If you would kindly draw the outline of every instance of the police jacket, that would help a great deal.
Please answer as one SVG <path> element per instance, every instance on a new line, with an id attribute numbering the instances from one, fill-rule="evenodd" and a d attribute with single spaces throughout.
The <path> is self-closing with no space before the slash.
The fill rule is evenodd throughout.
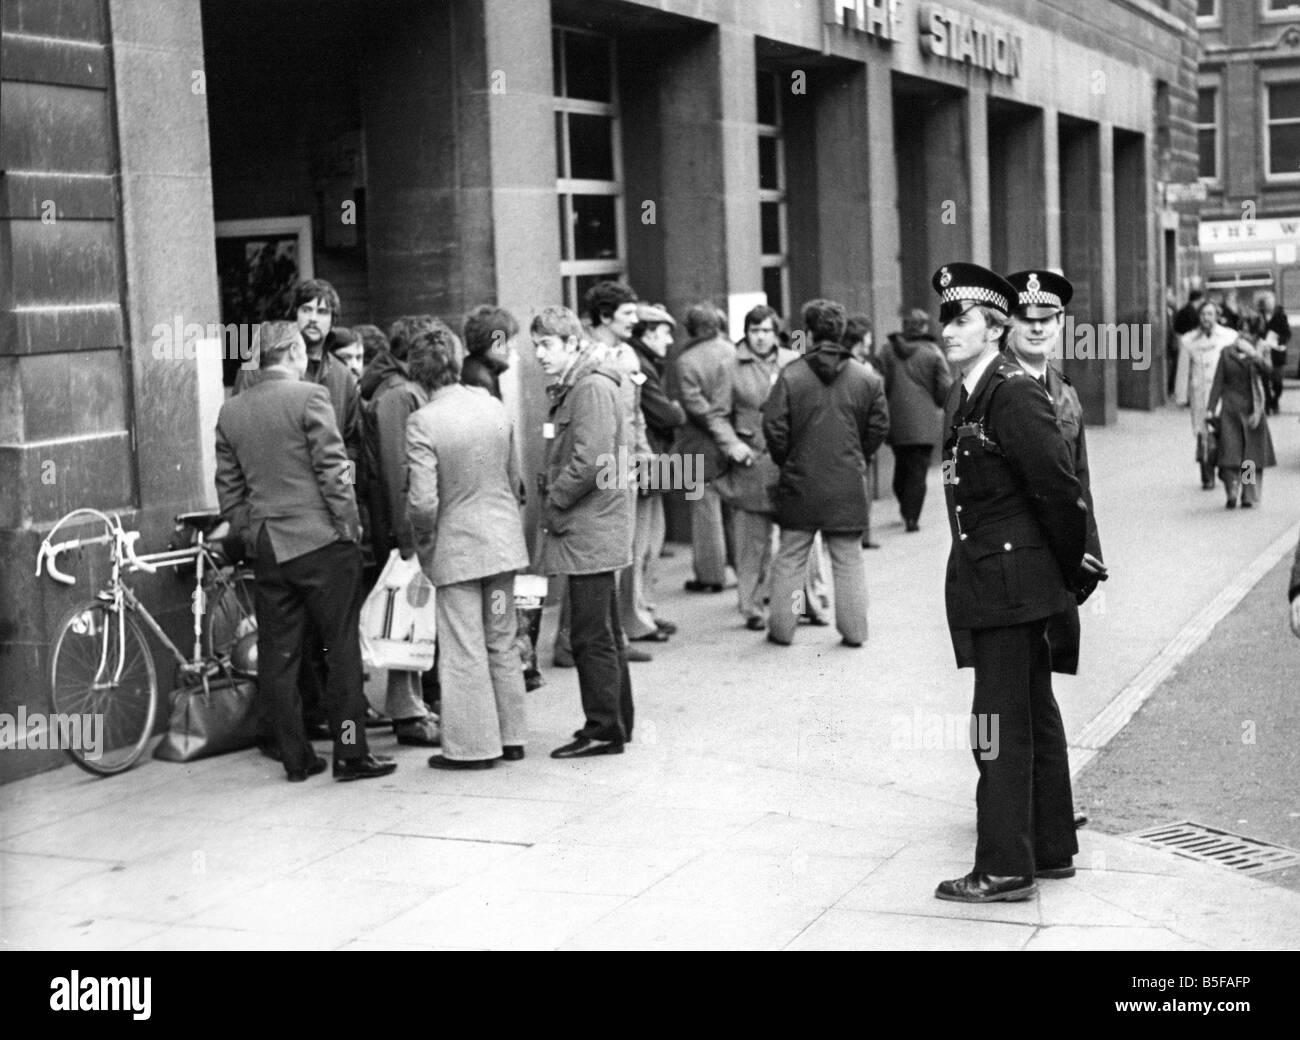
<path id="1" fill-rule="evenodd" d="M 1088 510 L 1074 471 L 1070 450 L 1059 430 L 1052 401 L 1044 388 L 1013 363 L 1000 356 L 988 366 L 968 399 L 962 403 L 963 384 L 959 378 L 950 392 L 946 408 L 943 475 L 952 540 L 945 587 L 947 614 L 959 668 L 974 665 L 969 630 L 1014 625 L 1050 617 L 1076 604 L 1076 590 L 1081 587 L 1080 564 L 1086 547 Z"/>

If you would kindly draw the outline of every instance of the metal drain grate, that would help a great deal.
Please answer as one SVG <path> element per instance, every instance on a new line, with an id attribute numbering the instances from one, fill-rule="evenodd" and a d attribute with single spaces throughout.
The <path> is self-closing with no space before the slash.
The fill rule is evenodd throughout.
<path id="1" fill-rule="evenodd" d="M 1168 850 L 1187 857 L 1213 863 L 1241 872 L 1264 873 L 1300 864 L 1300 851 L 1245 837 L 1190 821 L 1150 827 L 1126 836 L 1145 845 Z"/>

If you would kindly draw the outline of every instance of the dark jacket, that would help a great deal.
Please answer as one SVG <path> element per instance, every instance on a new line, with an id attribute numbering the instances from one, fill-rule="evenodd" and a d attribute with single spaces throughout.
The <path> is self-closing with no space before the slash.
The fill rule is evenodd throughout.
<path id="1" fill-rule="evenodd" d="M 415 548 L 412 533 L 406 522 L 407 459 L 405 433 L 407 418 L 429 400 L 427 393 L 409 377 L 406 363 L 397 359 L 389 351 L 380 351 L 363 374 L 360 391 L 363 438 L 362 468 L 369 509 L 370 540 L 377 563 L 381 566 L 394 547 L 409 555 Z"/>
<path id="2" fill-rule="evenodd" d="M 1254 358 L 1239 353 L 1235 345 L 1227 347 L 1220 354 L 1207 405 L 1207 412 L 1212 415 L 1221 402 L 1218 461 L 1219 469 L 1241 470 L 1244 463 L 1251 462 L 1256 470 L 1277 465 L 1276 458 L 1264 406 L 1264 392 L 1262 384 L 1268 380 L 1272 372 L 1269 348 L 1261 342 Z"/>
<path id="3" fill-rule="evenodd" d="M 361 534 L 349 463 L 325 389 L 296 379 L 281 369 L 260 370 L 258 384 L 222 405 L 216 427 L 216 484 L 221 512 L 251 551 L 255 551 L 260 532 L 265 526 L 277 561 L 283 563 L 340 540 L 357 542 Z"/>
<path id="4" fill-rule="evenodd" d="M 652 451 L 658 453 L 670 452 L 676 432 L 686 423 L 686 415 L 680 404 L 668 396 L 664 383 L 664 362 L 651 351 L 639 340 L 634 338 L 629 342 L 637 355 L 644 380 L 640 387 L 640 404 L 645 423 L 647 440 Z"/>
<path id="5" fill-rule="evenodd" d="M 1300 541 L 1298 541 L 1288 588 L 1288 601 L 1293 600 L 1300 595 Z"/>
<path id="6" fill-rule="evenodd" d="M 781 468 L 775 496 L 776 521 L 782 528 L 833 533 L 861 532 L 869 522 L 865 480 L 868 462 L 889 432 L 889 413 L 881 378 L 852 357 L 848 349 L 837 343 L 817 342 L 809 353 L 783 368 L 763 408 L 763 432 L 771 458 Z"/>
<path id="7" fill-rule="evenodd" d="M 328 337 L 322 347 L 323 352 L 315 374 L 303 376 L 305 381 L 313 382 L 326 388 L 348 456 L 357 465 L 361 455 L 361 430 L 358 385 L 350 372 L 331 355 Z M 256 367 L 256 357 L 249 368 L 241 368 L 235 380 L 232 395 L 237 395 L 257 384 L 263 378 L 261 369 Z"/>
<path id="8" fill-rule="evenodd" d="M 1053 402 L 1045 389 L 1016 364 L 998 355 L 985 371 L 963 408 L 960 403 L 962 382 L 954 383 L 945 412 L 944 483 L 952 540 L 945 586 L 946 606 L 958 667 L 974 666 L 970 630 L 1014 625 L 1052 617 L 1076 603 L 1088 533 L 1088 508 L 1073 468 L 1072 454 L 1058 427 Z"/>
<path id="9" fill-rule="evenodd" d="M 668 368 L 668 394 L 683 406 L 687 421 L 678 434 L 675 450 L 683 455 L 700 455 L 703 460 L 703 479 L 712 480 L 724 465 L 728 450 L 739 442 L 728 420 L 732 410 L 731 370 L 735 354 L 735 347 L 725 338 L 716 336 L 693 340 L 687 343 Z"/>
<path id="10" fill-rule="evenodd" d="M 900 334 L 889 336 L 889 343 L 878 355 L 889 407 L 890 423 L 889 444 L 894 445 L 937 445 L 941 439 L 942 410 L 952 383 L 952 376 L 945 357 L 932 337 L 905 338 Z"/>
<path id="11" fill-rule="evenodd" d="M 578 356 L 569 372 L 550 392 L 552 403 L 549 419 L 553 436 L 547 440 L 545 463 L 542 538 L 537 567 L 542 574 L 581 575 L 620 570 L 632 562 L 632 511 L 627 487 L 616 479 L 620 449 L 631 453 L 625 418 L 621 375 L 602 348 L 590 344 Z"/>
<path id="12" fill-rule="evenodd" d="M 493 362 L 483 355 L 467 355 L 462 365 L 460 381 L 463 385 L 485 389 L 498 400 L 502 399 L 499 376 L 508 368 L 508 364 Z"/>
<path id="13" fill-rule="evenodd" d="M 1071 451 L 1076 478 L 1079 482 L 1088 511 L 1086 552 L 1103 561 L 1090 483 L 1090 473 L 1082 408 L 1078 395 L 1067 377 L 1049 364 L 1046 373 L 1046 387 L 1052 398 L 1058 426 Z M 1068 608 L 1050 619 L 1047 634 L 1052 653 L 1052 670 L 1062 674 L 1077 674 L 1081 635 L 1081 625 L 1078 603 L 1073 601 Z"/>

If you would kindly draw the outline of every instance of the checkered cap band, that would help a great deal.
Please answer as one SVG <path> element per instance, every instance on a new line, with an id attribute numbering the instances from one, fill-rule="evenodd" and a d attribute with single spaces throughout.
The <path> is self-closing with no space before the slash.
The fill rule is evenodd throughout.
<path id="1" fill-rule="evenodd" d="M 993 290 L 977 286 L 950 286 L 942 291 L 940 295 L 941 304 L 951 303 L 963 300 L 970 300 L 992 306 L 1007 314 L 1010 309 L 1009 302 L 1005 296 Z"/>
<path id="2" fill-rule="evenodd" d="M 1063 310 L 1063 304 L 1060 297 L 1053 293 L 1040 290 L 1038 291 L 1023 291 L 1018 294 L 1019 306 L 1048 306 Z"/>

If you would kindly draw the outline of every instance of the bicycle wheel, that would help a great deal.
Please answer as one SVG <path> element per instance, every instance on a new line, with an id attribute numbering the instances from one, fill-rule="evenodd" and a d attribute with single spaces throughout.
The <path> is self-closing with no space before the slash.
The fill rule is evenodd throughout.
<path id="1" fill-rule="evenodd" d="M 76 765 L 94 774 L 107 775 L 123 772 L 137 762 L 152 734 L 157 711 L 157 682 L 153 659 L 143 633 L 133 617 L 118 615 L 107 603 L 88 600 L 70 609 L 61 621 L 53 644 L 50 665 L 52 711 L 61 716 L 80 716 L 81 741 L 69 741 L 65 749 Z"/>
<path id="2" fill-rule="evenodd" d="M 257 631 L 255 608 L 255 583 L 252 575 L 244 570 L 231 574 L 220 572 L 207 589 L 207 614 L 205 623 L 206 655 L 212 658 L 222 657 L 230 653 L 237 641 L 248 633 Z"/>

